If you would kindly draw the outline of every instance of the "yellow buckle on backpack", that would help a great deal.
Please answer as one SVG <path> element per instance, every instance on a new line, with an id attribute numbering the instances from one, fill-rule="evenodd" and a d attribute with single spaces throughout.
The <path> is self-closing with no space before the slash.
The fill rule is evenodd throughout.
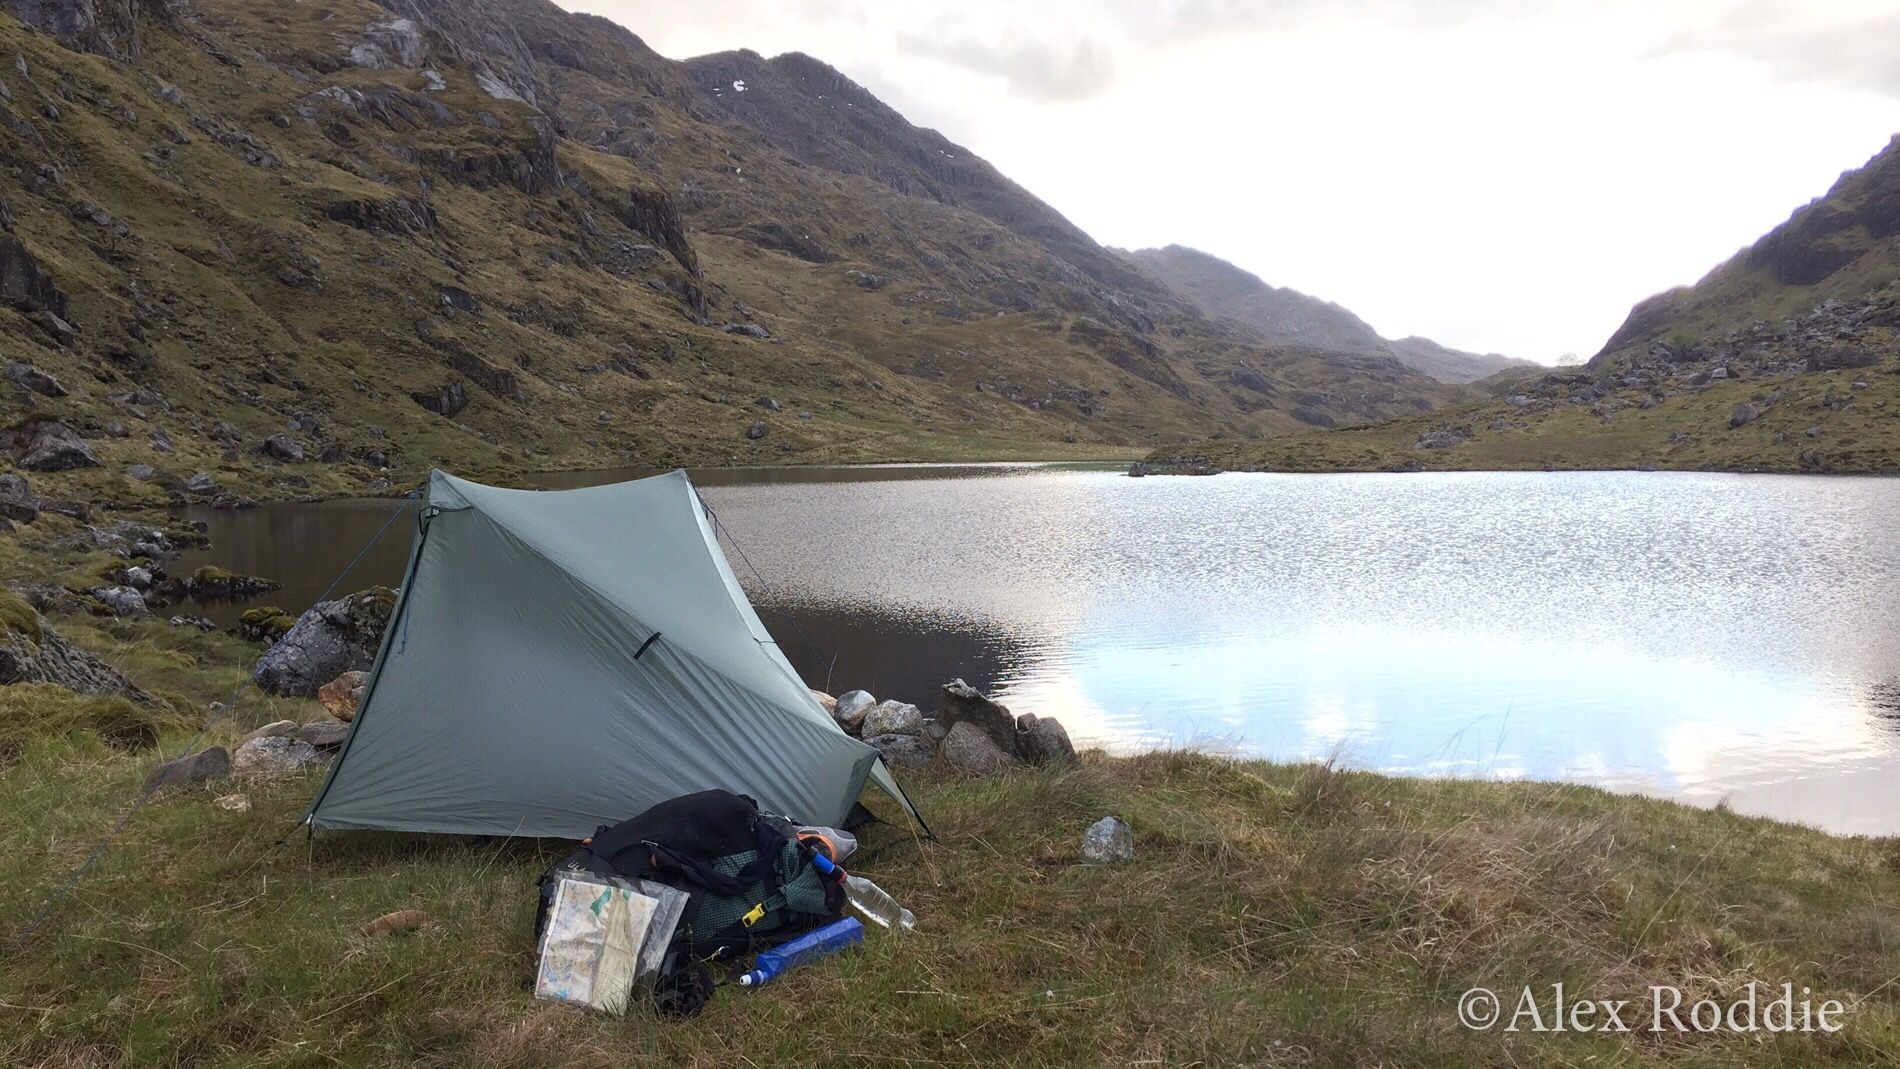
<path id="1" fill-rule="evenodd" d="M 762 902 L 757 904 L 741 918 L 743 926 L 749 928 L 753 926 L 763 918 L 766 911 Z"/>

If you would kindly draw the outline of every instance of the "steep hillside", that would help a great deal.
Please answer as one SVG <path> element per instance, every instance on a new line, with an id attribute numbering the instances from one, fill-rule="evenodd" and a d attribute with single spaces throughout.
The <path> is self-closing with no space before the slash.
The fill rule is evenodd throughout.
<path id="1" fill-rule="evenodd" d="M 1177 244 L 1163 248 L 1126 251 L 1122 255 L 1167 287 L 1187 298 L 1205 314 L 1253 329 L 1272 342 L 1391 358 L 1422 374 L 1445 383 L 1469 383 L 1507 369 L 1534 367 L 1530 363 L 1495 354 L 1475 354 L 1452 349 L 1418 336 L 1389 341 L 1354 313 L 1336 304 L 1291 289 L 1271 286 L 1256 276 L 1216 256 Z"/>
<path id="2" fill-rule="evenodd" d="M 480 474 L 634 463 L 1108 454 L 1198 435 L 1248 435 L 1375 419 L 1441 404 L 1448 392 L 1391 361 L 1275 344 L 1200 316 L 989 167 L 807 57 L 715 56 L 684 65 L 660 57 L 624 28 L 535 0 L 312 0 L 289 9 L 255 0 L 147 0 L 101 7 L 8 0 L 0 28 L 0 145 L 11 166 L 0 173 L 0 339 L 10 363 L 0 397 L 3 454 L 62 494 L 132 503 L 358 490 L 408 482 L 434 463 Z"/>
<path id="3" fill-rule="evenodd" d="M 1864 166 L 1843 176 L 1833 189 L 1695 284 L 1645 300 L 1587 366 L 1489 384 L 1498 398 L 1327 437 L 1302 435 L 1255 443 L 1220 442 L 1163 448 L 1155 458 L 1191 467 L 1327 470 L 1426 468 L 1646 467 L 1805 472 L 1900 472 L 1900 137 Z"/>

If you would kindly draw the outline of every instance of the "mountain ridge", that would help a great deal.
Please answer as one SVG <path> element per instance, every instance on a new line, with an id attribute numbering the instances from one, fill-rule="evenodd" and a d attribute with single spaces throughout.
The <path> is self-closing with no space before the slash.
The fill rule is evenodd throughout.
<path id="1" fill-rule="evenodd" d="M 1244 269 L 1204 251 L 1176 244 L 1158 248 L 1118 251 L 1121 256 L 1192 301 L 1205 314 L 1244 325 L 1271 341 L 1389 358 L 1448 385 L 1473 382 L 1507 370 L 1534 368 L 1531 362 L 1495 354 L 1477 354 L 1456 350 L 1419 336 L 1387 340 L 1360 317 L 1338 304 L 1290 288 L 1274 287 Z"/>

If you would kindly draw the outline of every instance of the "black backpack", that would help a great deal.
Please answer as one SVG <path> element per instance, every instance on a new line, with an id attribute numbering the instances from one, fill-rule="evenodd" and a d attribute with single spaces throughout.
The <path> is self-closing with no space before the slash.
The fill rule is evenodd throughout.
<path id="1" fill-rule="evenodd" d="M 769 947 L 838 918 L 846 902 L 842 888 L 835 879 L 822 876 L 812 864 L 809 848 L 798 843 L 795 826 L 784 818 L 760 812 L 752 798 L 722 790 L 709 790 L 659 803 L 630 820 L 597 829 L 589 843 L 557 862 L 541 878 L 535 937 L 538 945 L 560 876 L 573 872 L 655 881 L 686 891 L 690 897 L 680 923 L 679 948 L 694 957 L 707 957 L 722 951 L 750 952 Z"/>

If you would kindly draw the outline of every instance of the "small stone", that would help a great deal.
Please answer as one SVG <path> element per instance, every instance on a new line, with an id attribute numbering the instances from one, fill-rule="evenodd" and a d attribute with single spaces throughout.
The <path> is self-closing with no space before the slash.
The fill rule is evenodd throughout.
<path id="1" fill-rule="evenodd" d="M 976 724 L 965 721 L 952 724 L 941 746 L 941 755 L 952 768 L 970 775 L 992 775 L 1008 770 L 1017 764 L 1015 758 L 999 746 Z"/>
<path id="2" fill-rule="evenodd" d="M 241 745 L 233 758 L 233 772 L 246 775 L 273 775 L 299 771 L 318 761 L 318 752 L 308 743 L 285 736 L 268 736 L 250 741 Z"/>
<path id="3" fill-rule="evenodd" d="M 755 421 L 748 426 L 745 435 L 748 439 L 758 440 L 766 436 L 769 429 L 766 423 L 762 421 Z"/>
<path id="4" fill-rule="evenodd" d="M 870 709 L 864 716 L 858 730 L 867 738 L 882 735 L 922 735 L 924 718 L 922 712 L 914 705 L 893 700 L 886 700 Z"/>
<path id="5" fill-rule="evenodd" d="M 222 746 L 213 747 L 159 766 L 147 780 L 147 791 L 160 793 L 229 777 L 232 764 L 230 753 Z"/>
<path id="6" fill-rule="evenodd" d="M 867 735 L 863 740 L 878 749 L 886 764 L 896 768 L 919 769 L 926 767 L 934 761 L 937 755 L 935 748 L 924 737 L 908 734 Z"/>
<path id="7" fill-rule="evenodd" d="M 150 464 L 136 463 L 125 469 L 125 474 L 132 479 L 143 482 L 151 481 L 156 476 L 157 472 Z"/>
<path id="8" fill-rule="evenodd" d="M 1729 419 L 1728 426 L 1732 429 L 1740 428 L 1759 419 L 1761 413 L 1758 407 L 1749 403 L 1743 403 L 1735 406 Z"/>
<path id="9" fill-rule="evenodd" d="M 780 402 L 773 398 L 768 396 L 764 396 L 757 399 L 755 403 L 757 406 L 776 413 L 782 411 L 782 406 Z"/>
<path id="10" fill-rule="evenodd" d="M 299 726 L 295 721 L 286 719 L 264 725 L 246 734 L 240 741 L 240 746 L 260 738 L 279 737 L 286 737 L 292 734 Z"/>
<path id="11" fill-rule="evenodd" d="M 864 690 L 852 690 L 836 698 L 833 710 L 834 718 L 849 731 L 854 733 L 870 710 L 877 704 L 875 698 Z"/>
<path id="12" fill-rule="evenodd" d="M 234 793 L 217 797 L 213 802 L 216 807 L 223 810 L 235 812 L 247 812 L 251 807 L 250 802 L 246 796 L 240 793 Z"/>
<path id="13" fill-rule="evenodd" d="M 308 744 L 318 751 L 333 750 L 341 748 L 351 729 L 347 723 L 331 720 L 329 721 L 312 721 L 297 728 L 290 734 L 291 738 Z"/>
<path id="14" fill-rule="evenodd" d="M 1113 816 L 1105 816 L 1086 830 L 1082 839 L 1080 854 L 1081 863 L 1095 865 L 1134 860 L 1135 844 L 1132 828 L 1124 822 Z"/>

